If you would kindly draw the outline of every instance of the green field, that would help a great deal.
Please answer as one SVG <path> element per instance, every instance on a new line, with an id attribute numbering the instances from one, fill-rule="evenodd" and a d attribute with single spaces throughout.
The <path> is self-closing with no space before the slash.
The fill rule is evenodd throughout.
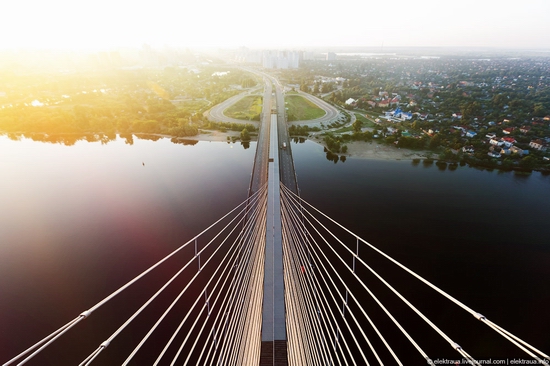
<path id="1" fill-rule="evenodd" d="M 182 107 L 187 110 L 192 111 L 198 111 L 206 109 L 210 104 L 210 102 L 206 100 L 202 99 L 197 99 L 195 100 L 185 100 L 177 103 L 176 105 Z"/>
<path id="2" fill-rule="evenodd" d="M 365 127 L 369 127 L 373 128 L 377 126 L 371 119 L 367 119 L 364 114 L 355 113 L 356 118 L 362 122 L 362 126 Z"/>
<path id="3" fill-rule="evenodd" d="M 287 110 L 288 121 L 295 121 L 310 120 L 322 117 L 325 115 L 325 111 L 320 108 L 315 104 L 303 97 L 298 95 L 294 95 L 288 96 L 288 94 L 285 98 L 285 102 Z"/>
<path id="4" fill-rule="evenodd" d="M 262 98 L 258 96 L 246 96 L 241 99 L 231 106 L 224 111 L 224 113 L 227 117 L 244 120 L 250 120 L 259 121 L 262 108 Z"/>

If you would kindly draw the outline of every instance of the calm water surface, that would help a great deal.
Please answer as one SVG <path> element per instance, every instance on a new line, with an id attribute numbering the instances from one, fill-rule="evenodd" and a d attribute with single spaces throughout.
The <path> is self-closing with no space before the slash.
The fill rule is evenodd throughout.
<path id="1" fill-rule="evenodd" d="M 135 139 L 131 146 L 122 139 L 105 144 L 78 142 L 73 146 L 35 142 L 30 140 L 12 141 L 0 135 L 0 355 L 4 361 L 88 308 L 213 222 L 246 198 L 255 148 L 254 142 L 248 150 L 237 144 L 200 142 L 191 146 L 171 143 L 169 139 L 154 141 Z M 550 224 L 550 177 L 534 173 L 529 176 L 483 171 L 461 166 L 454 171 L 402 161 L 395 162 L 348 159 L 345 163 L 328 161 L 319 145 L 308 142 L 292 145 L 301 196 L 358 234 L 486 316 L 544 350 L 550 349 L 550 315 L 547 309 L 550 298 Z M 405 285 L 403 291 L 451 329 L 459 340 L 476 334 L 485 337 L 476 323 L 464 328 L 447 305 L 425 297 L 425 290 L 416 288 L 388 269 L 387 275 Z M 503 352 L 498 344 L 477 342 L 470 346 L 483 351 Z M 57 364 L 73 364 L 82 358 L 69 356 Z M 119 313 L 106 311 L 104 315 L 118 321 Z M 99 343 L 81 346 L 87 353 Z M 86 324 L 93 334 L 102 331 Z M 54 355 L 45 354 L 45 360 L 54 360 Z"/>

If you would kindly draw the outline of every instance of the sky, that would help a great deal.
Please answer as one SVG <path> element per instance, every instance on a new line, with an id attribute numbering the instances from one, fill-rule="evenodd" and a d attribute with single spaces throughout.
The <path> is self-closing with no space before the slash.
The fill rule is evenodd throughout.
<path id="1" fill-rule="evenodd" d="M 203 47 L 295 48 L 322 47 L 473 47 L 550 49 L 550 0 L 460 0 L 415 0 L 370 1 L 365 0 L 330 1 L 298 0 L 259 1 L 253 0 L 185 0 L 181 1 L 157 0 L 148 2 L 124 0 L 7 0 L 0 17 L 0 49 L 112 50 L 121 47 L 141 47 L 144 43 L 157 47 L 165 46 L 198 48 Z"/>

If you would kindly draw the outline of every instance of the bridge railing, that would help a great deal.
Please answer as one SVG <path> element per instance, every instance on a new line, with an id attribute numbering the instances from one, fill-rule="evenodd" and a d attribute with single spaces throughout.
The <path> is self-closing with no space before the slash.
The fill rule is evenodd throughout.
<path id="1" fill-rule="evenodd" d="M 261 267 L 263 252 L 260 248 L 265 234 L 266 188 L 265 186 L 241 204 L 180 247 L 62 327 L 3 365 L 22 365 L 34 358 L 40 363 L 40 353 L 60 340 L 69 331 L 76 332 L 75 327 L 130 288 L 141 284 L 144 278 L 161 271 L 162 278 L 175 267 L 173 274 L 154 291 L 112 334 L 87 356 L 83 355 L 81 365 L 90 365 L 94 360 L 102 363 L 127 365 L 135 357 L 139 357 L 141 363 L 157 365 L 164 359 L 171 356 L 173 362 L 188 364 L 215 364 L 235 361 L 245 363 L 258 358 L 260 343 L 258 325 L 261 318 Z M 117 348 L 117 344 L 128 348 L 128 339 L 140 339 L 121 360 L 121 352 L 112 355 L 107 349 Z M 141 334 L 135 334 L 134 323 L 141 323 L 139 328 L 146 330 Z M 119 342 L 119 337 L 124 333 L 124 342 Z M 93 316 L 86 322 L 94 322 Z M 165 345 L 159 350 L 159 342 Z M 63 359 L 61 350 L 59 359 Z"/>
<path id="2" fill-rule="evenodd" d="M 337 364 L 344 363 L 385 363 L 409 364 L 417 362 L 420 356 L 431 365 L 436 358 L 459 359 L 474 365 L 480 364 L 467 348 L 480 352 L 487 352 L 489 341 L 493 348 L 506 346 L 505 340 L 512 342 L 506 353 L 520 356 L 523 352 L 541 364 L 548 364 L 548 355 L 500 327 L 341 225 L 312 206 L 282 185 L 283 240 L 286 254 L 285 284 L 289 287 L 289 328 L 293 328 L 289 338 L 289 354 L 302 364 L 316 364 L 319 358 L 326 362 Z M 471 319 L 471 328 L 483 341 L 462 330 Z M 492 336 L 489 329 L 474 327 L 479 320 L 503 338 Z M 460 345 L 453 338 L 465 335 Z M 485 353 L 477 357 L 490 358 Z"/>

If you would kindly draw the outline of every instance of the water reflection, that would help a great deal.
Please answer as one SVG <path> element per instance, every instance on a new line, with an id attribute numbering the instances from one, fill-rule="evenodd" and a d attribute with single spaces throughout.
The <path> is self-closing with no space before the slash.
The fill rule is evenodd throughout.
<path id="1" fill-rule="evenodd" d="M 120 138 L 125 139 L 125 144 L 132 145 L 134 144 L 133 135 L 131 134 L 120 134 Z"/>
<path id="2" fill-rule="evenodd" d="M 324 146 L 324 151 L 326 154 L 326 159 L 333 162 L 335 164 L 337 164 L 340 160 L 343 164 L 346 160 L 346 158 L 344 155 L 340 156 L 331 152 L 325 147 Z"/>
<path id="3" fill-rule="evenodd" d="M 54 134 L 32 133 L 0 133 L 0 136 L 6 136 L 13 141 L 20 141 L 23 139 L 29 139 L 33 141 L 38 142 L 58 144 L 66 146 L 74 146 L 78 141 L 93 142 L 99 142 L 104 145 L 117 140 L 117 138 L 123 139 L 126 145 L 134 145 L 134 139 L 153 141 L 158 141 L 166 138 L 166 136 L 151 134 L 141 134 L 122 133 L 118 135 L 114 133 L 82 134 Z M 193 146 L 198 144 L 198 140 L 179 138 L 175 137 L 168 140 L 174 144 L 178 144 L 188 146 Z M 245 150 L 250 148 L 250 141 L 245 141 L 240 144 Z M 228 140 L 226 144 L 231 144 L 233 141 Z"/>
<path id="4" fill-rule="evenodd" d="M 250 149 L 232 148 L 221 142 L 205 142 L 187 141 L 191 146 L 183 146 L 183 139 L 174 145 L 167 137 L 155 142 L 130 134 L 104 145 L 87 143 L 83 140 L 102 141 L 102 136 L 59 135 L 58 139 L 37 135 L 33 139 L 14 134 L 8 137 L 0 135 L 0 223 L 0 357 L 5 359 L 15 354 L 36 338 L 33 334 L 47 334 L 107 295 L 209 225 L 246 199 L 254 153 L 255 142 Z M 82 361 L 81 352 L 60 355 L 52 351 L 62 361 L 38 360 L 37 365 L 74 365 Z M 70 344 L 66 349 L 98 347 L 93 336 L 101 334 L 101 342 L 104 334 L 98 333 Z M 94 317 L 95 329 L 110 330 L 112 317 Z M 75 146 L 65 147 L 61 145 L 80 140 Z M 123 306 L 112 311 L 118 314 L 126 311 Z M 71 337 L 64 337 L 69 343 L 74 341 Z M 108 361 L 102 364 L 122 364 Z M 40 322 L 28 321 L 36 317 Z M 111 136 L 104 135 L 103 142 Z"/>
<path id="5" fill-rule="evenodd" d="M 171 138 L 171 140 L 170 141 L 175 144 L 181 144 L 187 146 L 193 146 L 195 145 L 200 141 L 196 140 L 191 140 L 176 138 Z"/>
<path id="6" fill-rule="evenodd" d="M 136 137 L 140 139 L 153 141 L 157 141 L 165 137 L 157 135 L 151 134 L 135 134 Z"/>
<path id="7" fill-rule="evenodd" d="M 446 162 L 438 161 L 436 162 L 436 166 L 437 166 L 439 170 L 444 171 L 447 169 L 447 164 Z"/>

